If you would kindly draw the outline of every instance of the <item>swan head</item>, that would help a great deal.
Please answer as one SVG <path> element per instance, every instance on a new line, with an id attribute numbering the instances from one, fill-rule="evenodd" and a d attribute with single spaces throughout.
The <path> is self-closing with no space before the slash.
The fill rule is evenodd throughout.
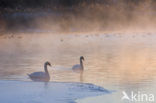
<path id="1" fill-rule="evenodd" d="M 47 65 L 51 66 L 51 63 L 47 61 L 46 63 L 45 61 L 45 65 Z"/>
<path id="2" fill-rule="evenodd" d="M 80 60 L 85 60 L 83 56 L 82 57 L 81 55 Z"/>

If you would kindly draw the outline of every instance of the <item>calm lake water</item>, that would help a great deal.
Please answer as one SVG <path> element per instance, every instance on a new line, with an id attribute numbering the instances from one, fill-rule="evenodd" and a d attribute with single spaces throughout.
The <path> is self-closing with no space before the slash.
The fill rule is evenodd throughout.
<path id="1" fill-rule="evenodd" d="M 75 82 L 92 83 L 101 86 L 110 90 L 121 91 L 125 91 L 129 92 L 133 91 L 137 92 L 138 91 L 149 94 L 151 93 L 156 94 L 156 41 L 156 37 L 155 33 L 137 33 L 121 34 L 117 33 L 107 34 L 86 34 L 82 35 L 74 34 L 56 34 L 58 35 L 39 33 L 41 34 L 25 34 L 21 33 L 16 35 L 4 35 L 0 36 L 0 80 L 11 80 L 30 81 L 26 73 L 31 73 L 37 71 L 43 71 L 43 65 L 45 61 L 51 62 L 52 66 L 48 68 L 51 77 L 51 81 L 66 82 Z M 82 75 L 78 73 L 72 71 L 71 68 L 74 64 L 79 64 L 79 57 L 83 55 L 85 59 L 84 64 L 84 71 Z M 120 97 L 116 96 L 116 99 L 120 99 Z M 140 103 L 146 103 L 145 101 Z"/>

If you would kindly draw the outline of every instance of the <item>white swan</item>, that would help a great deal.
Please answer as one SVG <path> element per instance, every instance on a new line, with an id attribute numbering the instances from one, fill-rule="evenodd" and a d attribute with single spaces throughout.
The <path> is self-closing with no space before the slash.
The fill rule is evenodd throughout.
<path id="1" fill-rule="evenodd" d="M 44 67 L 45 72 L 36 72 L 29 74 L 28 75 L 31 80 L 36 81 L 41 81 L 48 82 L 50 80 L 50 76 L 47 68 L 48 64 L 50 66 L 52 65 L 48 62 L 45 62 Z"/>
<path id="2" fill-rule="evenodd" d="M 77 64 L 72 67 L 72 70 L 77 71 L 83 71 L 84 70 L 83 61 L 81 61 L 85 59 L 84 58 L 82 55 L 80 58 L 80 64 Z"/>

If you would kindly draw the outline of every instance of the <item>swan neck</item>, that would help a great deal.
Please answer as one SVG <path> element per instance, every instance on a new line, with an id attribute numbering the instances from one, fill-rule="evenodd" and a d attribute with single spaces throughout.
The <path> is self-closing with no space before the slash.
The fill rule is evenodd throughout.
<path id="1" fill-rule="evenodd" d="M 81 58 L 80 60 L 80 64 L 83 70 L 83 62 Z"/>
<path id="2" fill-rule="evenodd" d="M 47 65 L 45 63 L 44 68 L 45 72 L 48 73 Z"/>

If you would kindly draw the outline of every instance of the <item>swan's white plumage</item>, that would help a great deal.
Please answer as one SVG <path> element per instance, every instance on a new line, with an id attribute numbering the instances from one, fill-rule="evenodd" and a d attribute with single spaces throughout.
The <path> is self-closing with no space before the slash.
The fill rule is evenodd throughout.
<path id="1" fill-rule="evenodd" d="M 77 71 L 83 71 L 84 67 L 83 69 L 83 64 L 82 60 L 84 60 L 84 57 L 82 55 L 80 58 L 80 64 L 77 64 L 72 67 L 72 70 Z"/>
<path id="2" fill-rule="evenodd" d="M 31 77 L 37 78 L 42 77 L 46 77 L 47 74 L 44 72 L 35 72 L 28 75 Z"/>
<path id="3" fill-rule="evenodd" d="M 49 81 L 50 80 L 50 76 L 47 69 L 47 65 L 51 66 L 52 65 L 48 62 L 47 62 L 44 64 L 44 68 L 45 72 L 36 72 L 29 74 L 28 75 L 31 80 L 36 81 Z"/>
<path id="4" fill-rule="evenodd" d="M 75 69 L 82 69 L 82 66 L 79 64 L 77 64 L 72 67 L 73 71 Z"/>

